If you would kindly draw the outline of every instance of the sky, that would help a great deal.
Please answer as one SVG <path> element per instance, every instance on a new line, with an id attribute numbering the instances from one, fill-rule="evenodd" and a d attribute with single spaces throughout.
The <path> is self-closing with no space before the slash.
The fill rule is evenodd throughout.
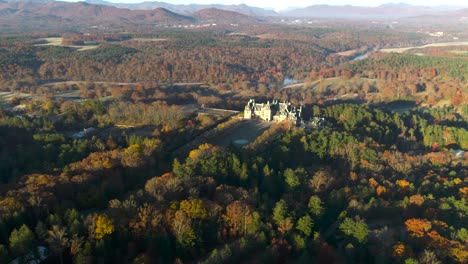
<path id="1" fill-rule="evenodd" d="M 392 2 L 391 0 L 354 0 L 350 1 L 342 0 L 146 0 L 147 1 L 155 1 L 166 2 L 172 4 L 214 4 L 212 3 L 229 5 L 232 4 L 238 4 L 245 3 L 246 5 L 274 9 L 278 11 L 293 7 L 304 7 L 318 4 L 341 5 L 370 6 L 376 6 Z M 414 5 L 424 5 L 428 6 L 445 5 L 464 6 L 468 6 L 468 0 L 402 0 L 397 2 L 401 2 Z M 145 1 L 145 0 L 107 0 L 113 2 L 137 3 Z"/>

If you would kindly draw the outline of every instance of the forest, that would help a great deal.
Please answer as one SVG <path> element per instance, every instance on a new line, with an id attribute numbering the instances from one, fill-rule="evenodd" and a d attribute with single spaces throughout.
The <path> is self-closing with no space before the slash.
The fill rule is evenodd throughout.
<path id="1" fill-rule="evenodd" d="M 87 50 L 64 46 L 42 46 L 43 39 L 51 34 L 6 35 L 0 38 L 0 264 L 21 263 L 39 259 L 46 263 L 372 263 L 436 264 L 437 263 L 468 263 L 468 123 L 468 59 L 464 47 L 432 48 L 416 53 L 383 53 L 378 50 L 385 46 L 425 44 L 427 40 L 422 33 L 361 29 L 357 26 L 321 28 L 263 25 L 238 34 L 225 30 L 186 31 L 178 29 L 163 29 L 153 32 L 126 33 L 123 37 Z M 250 97 L 259 102 L 276 99 L 303 106 L 303 121 L 316 117 L 326 120 L 324 127 L 294 126 L 287 122 L 272 123 L 254 140 L 243 147 L 214 145 L 207 137 L 226 137 L 235 126 L 241 126 L 244 106 Z M 362 61 L 338 53 L 354 50 L 368 57 Z M 211 107 L 240 111 L 232 115 L 210 113 Z"/>

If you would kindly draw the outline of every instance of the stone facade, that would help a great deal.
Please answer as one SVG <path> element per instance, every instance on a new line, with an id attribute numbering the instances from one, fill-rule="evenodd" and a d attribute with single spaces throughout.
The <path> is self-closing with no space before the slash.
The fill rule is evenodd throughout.
<path id="1" fill-rule="evenodd" d="M 294 122 L 296 124 L 300 124 L 302 120 L 302 107 L 296 108 L 297 107 L 292 107 L 290 102 L 281 103 L 277 100 L 268 101 L 265 103 L 256 103 L 254 99 L 250 99 L 245 107 L 244 112 L 244 118 L 246 119 L 259 118 L 265 121 L 270 121 L 281 122 L 287 120 Z"/>

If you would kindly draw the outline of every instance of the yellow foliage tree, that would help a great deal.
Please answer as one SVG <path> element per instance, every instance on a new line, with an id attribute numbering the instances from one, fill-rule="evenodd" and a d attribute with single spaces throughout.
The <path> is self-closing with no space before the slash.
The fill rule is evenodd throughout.
<path id="1" fill-rule="evenodd" d="M 456 177 L 453 181 L 454 184 L 457 185 L 462 183 L 463 181 L 461 179 L 457 178 Z"/>
<path id="2" fill-rule="evenodd" d="M 44 102 L 43 107 L 43 108 L 46 112 L 51 113 L 55 106 L 54 102 L 52 100 L 48 100 Z"/>
<path id="3" fill-rule="evenodd" d="M 0 215 L 4 216 L 5 217 L 12 215 L 16 212 L 19 212 L 24 210 L 24 208 L 22 204 L 20 202 L 13 198 L 9 197 L 5 198 L 0 200 Z"/>
<path id="4" fill-rule="evenodd" d="M 451 245 L 449 250 L 449 254 L 456 262 L 461 263 L 468 263 L 468 252 L 465 247 L 461 244 L 457 242 L 452 245 Z"/>
<path id="5" fill-rule="evenodd" d="M 180 205 L 180 209 L 186 213 L 190 218 L 195 219 L 205 219 L 207 216 L 207 210 L 204 208 L 202 200 L 198 199 L 192 199 L 188 200 L 185 200 L 181 201 Z"/>
<path id="6" fill-rule="evenodd" d="M 114 230 L 114 225 L 112 221 L 108 216 L 104 215 L 99 215 L 96 217 L 95 224 L 95 228 L 94 232 L 96 240 L 97 239 L 101 239 L 108 235 L 112 234 Z"/>

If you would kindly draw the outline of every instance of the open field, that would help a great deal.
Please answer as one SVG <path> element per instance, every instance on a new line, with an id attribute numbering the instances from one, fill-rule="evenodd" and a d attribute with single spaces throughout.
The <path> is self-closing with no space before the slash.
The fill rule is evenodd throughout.
<path id="1" fill-rule="evenodd" d="M 40 39 L 49 42 L 45 44 L 38 44 L 35 46 L 56 46 L 69 47 L 77 49 L 79 51 L 90 50 L 95 49 L 100 46 L 98 45 L 94 45 L 76 46 L 72 46 L 62 45 L 62 42 L 63 38 L 58 37 L 60 38 L 46 38 Z"/>
<path id="2" fill-rule="evenodd" d="M 168 39 L 160 38 L 133 38 L 128 41 L 132 41 L 147 42 L 157 42 L 168 41 Z"/>
<path id="3" fill-rule="evenodd" d="M 341 52 L 334 53 L 337 55 L 344 56 L 351 56 L 355 54 L 358 50 L 354 49 L 355 50 L 349 50 Z"/>
<path id="4" fill-rule="evenodd" d="M 377 85 L 378 80 L 376 79 L 360 78 L 356 78 L 348 79 L 337 77 L 333 77 L 331 78 L 321 79 L 310 82 L 292 84 L 286 86 L 281 89 L 309 89 L 324 88 L 333 89 L 345 84 L 347 85 L 352 82 L 356 85 L 362 85 L 366 82 L 369 86 L 373 86 Z"/>
<path id="5" fill-rule="evenodd" d="M 12 99 L 14 97 L 22 97 L 20 98 L 30 97 L 31 95 L 27 93 L 11 92 L 0 92 L 0 98 L 6 101 Z"/>
<path id="6" fill-rule="evenodd" d="M 279 37 L 276 34 L 268 33 L 264 34 L 253 36 L 261 39 L 276 39 Z"/>
<path id="7" fill-rule="evenodd" d="M 249 36 L 249 35 L 245 33 L 234 32 L 232 33 L 225 34 L 228 36 Z"/>
<path id="8" fill-rule="evenodd" d="M 261 120 L 257 119 L 250 120 L 246 120 L 241 124 L 237 127 L 232 130 L 217 137 L 215 137 L 209 140 L 209 143 L 226 147 L 233 143 L 233 141 L 238 140 L 245 140 L 249 142 L 252 142 L 267 129 L 274 123 L 270 122 L 265 122 Z"/>
<path id="9" fill-rule="evenodd" d="M 449 52 L 461 55 L 468 55 L 468 51 L 462 50 L 452 50 Z"/>
<path id="10" fill-rule="evenodd" d="M 468 41 L 464 41 L 466 42 L 453 42 L 437 43 L 429 44 L 421 46 L 406 47 L 400 48 L 394 48 L 384 49 L 380 49 L 380 52 L 389 53 L 393 52 L 396 53 L 402 53 L 412 49 L 420 49 L 430 47 L 436 47 L 455 46 L 468 46 Z"/>
<path id="11" fill-rule="evenodd" d="M 80 92 L 77 90 L 71 90 L 73 91 L 68 91 L 59 93 L 54 96 L 56 99 L 61 98 L 68 100 L 81 99 L 80 96 Z"/>

